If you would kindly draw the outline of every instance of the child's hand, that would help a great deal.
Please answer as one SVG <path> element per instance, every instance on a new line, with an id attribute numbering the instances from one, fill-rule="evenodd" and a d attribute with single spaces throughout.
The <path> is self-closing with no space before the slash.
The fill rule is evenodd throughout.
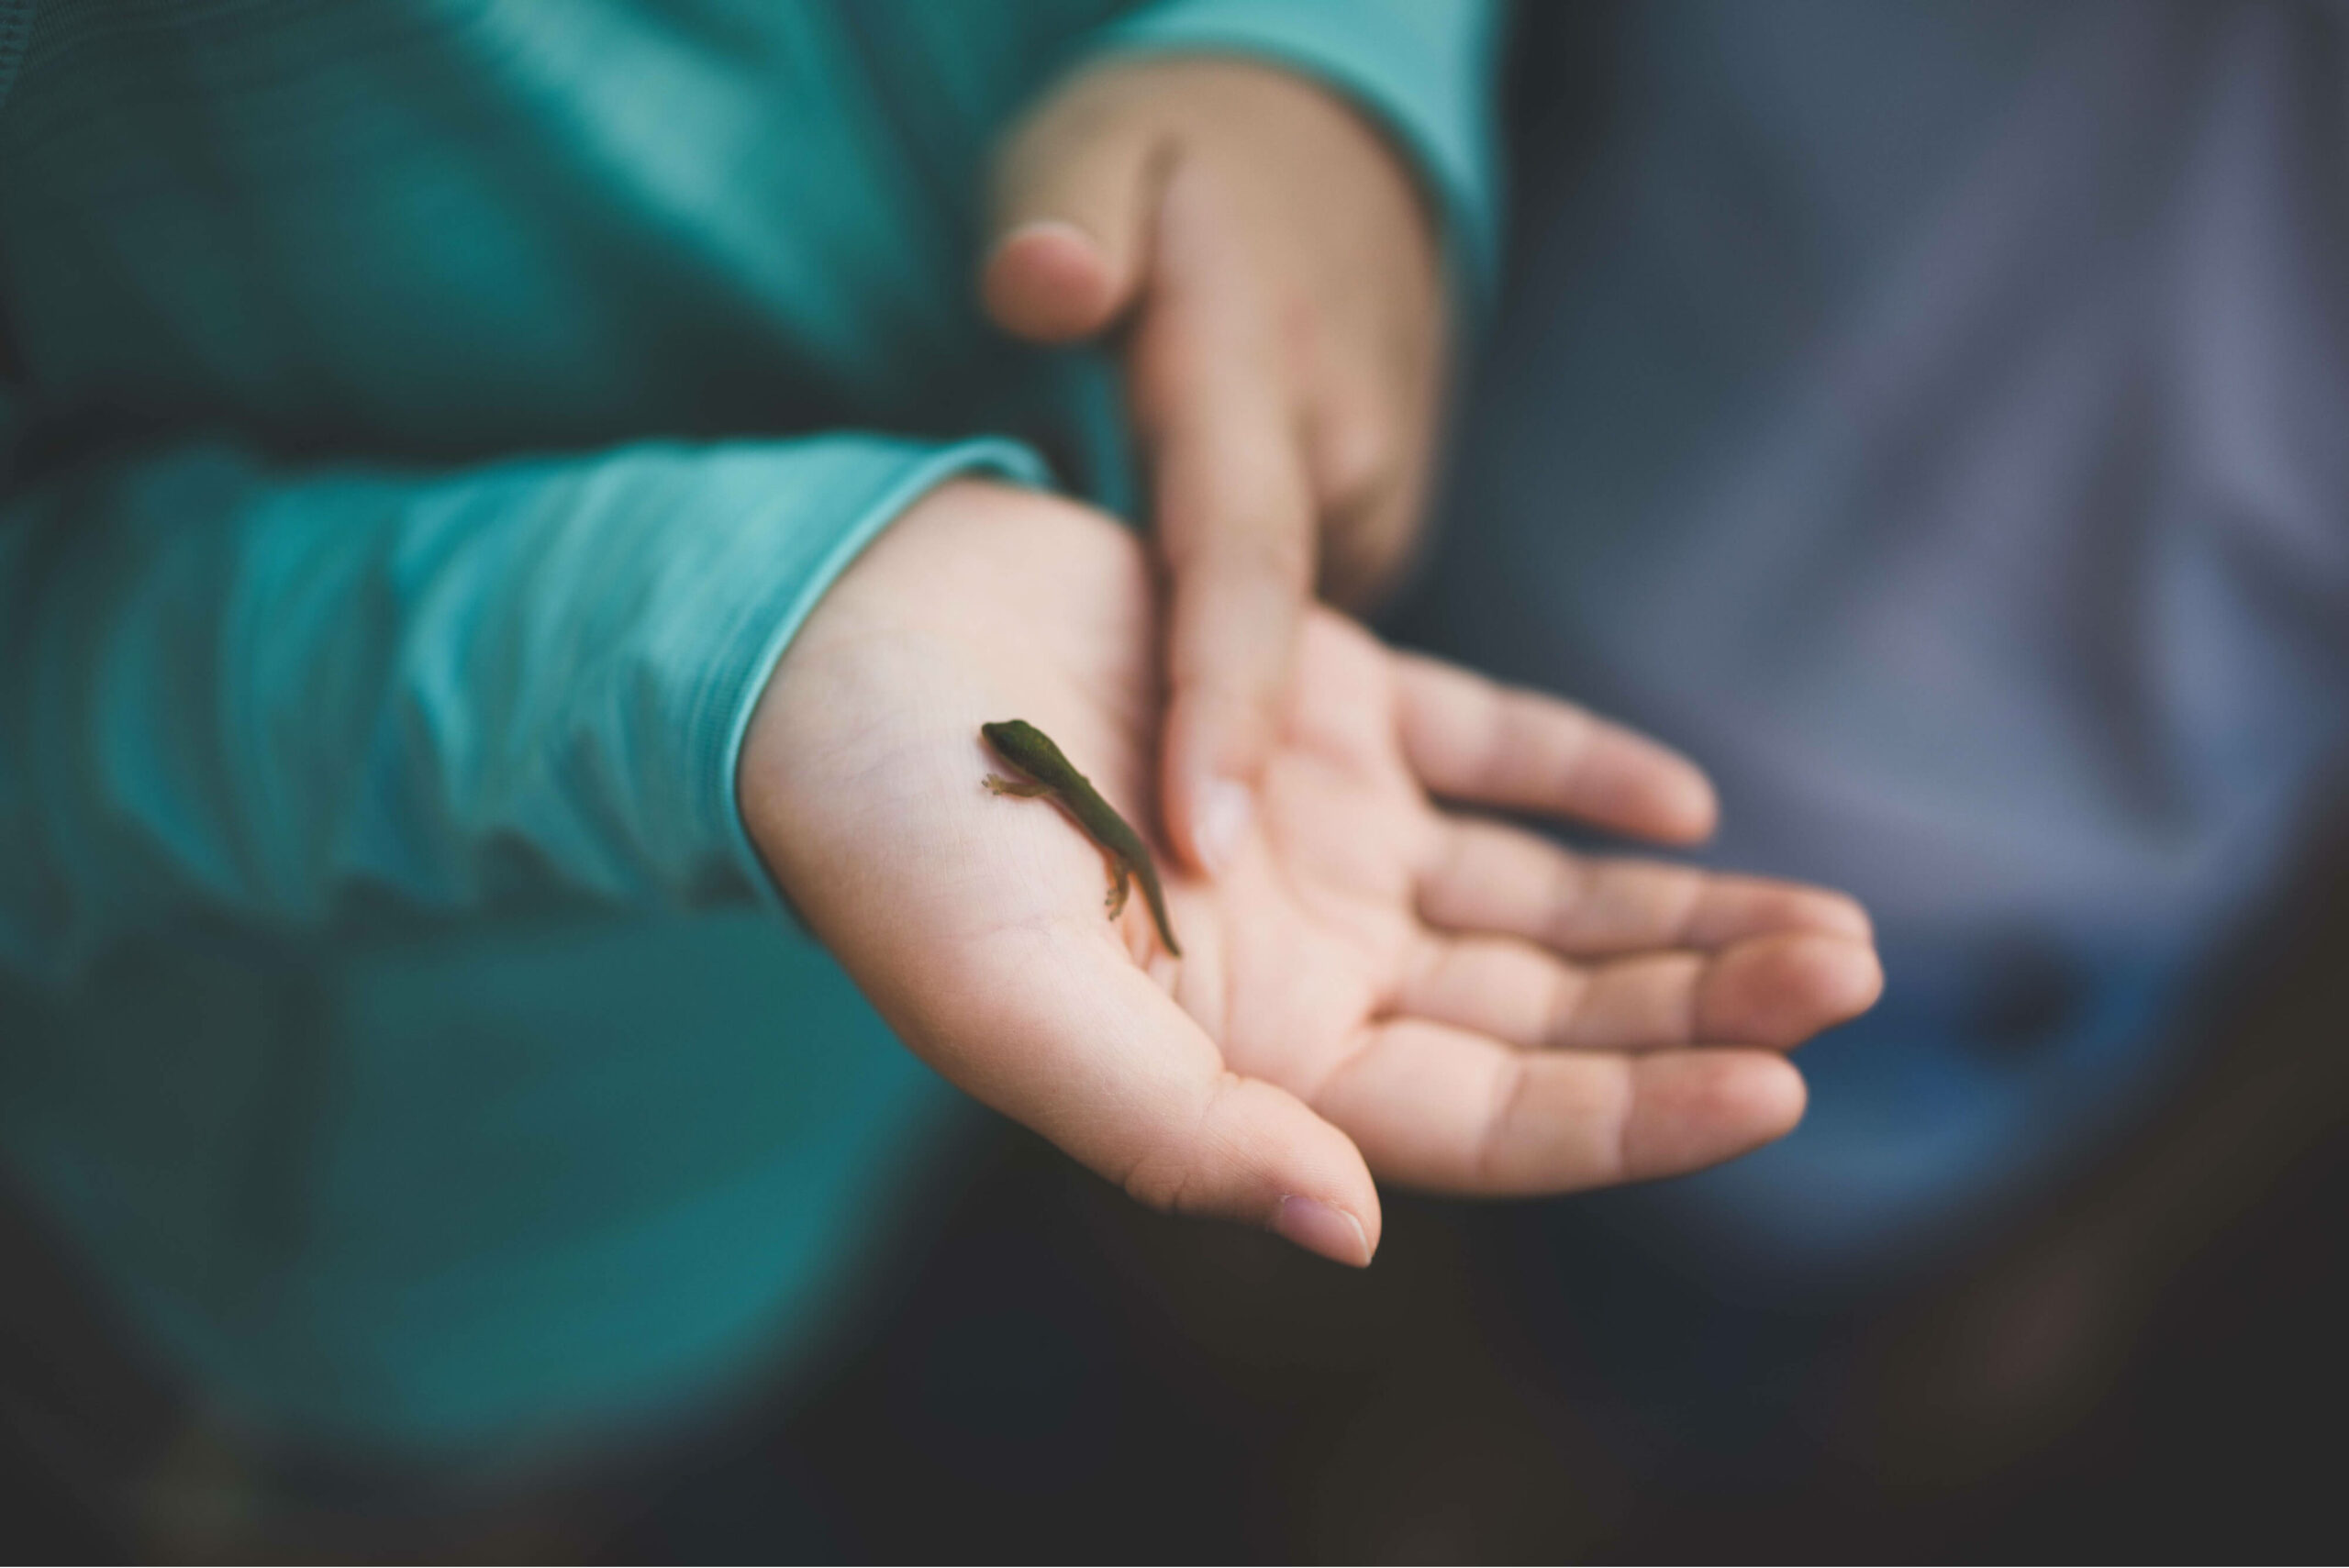
<path id="1" fill-rule="evenodd" d="M 1195 866 L 1220 873 L 1241 853 L 1315 583 L 1337 604 L 1361 606 L 1391 578 L 1411 546 L 1429 475 L 1445 357 L 1445 307 L 1430 213 L 1406 166 L 1368 123 L 1330 93 L 1276 69 L 1224 60 L 1154 60 L 1106 65 L 1074 78 L 1025 121 L 1000 153 L 996 187 L 996 240 L 982 279 L 985 303 L 998 324 L 1038 341 L 1064 342 L 1121 328 L 1131 406 L 1152 480 L 1156 542 L 1172 578 L 1168 713 L 1161 754 L 1164 822 L 1176 848 Z"/>
<path id="2" fill-rule="evenodd" d="M 1647 862 L 1578 857 L 1533 834 L 1439 808 L 1431 795 L 1570 817 L 1651 838 L 1688 839 L 1710 826 L 1712 797 L 1700 773 L 1664 749 L 1560 703 L 1390 651 L 1327 609 L 1306 613 L 1293 681 L 1268 742 L 1260 829 L 1215 882 L 1168 869 L 1165 893 L 1185 957 L 1167 955 L 1140 900 L 1106 920 L 1102 851 L 1051 805 L 991 795 L 981 781 L 1002 764 L 977 735 L 982 721 L 1023 717 L 1042 728 L 1129 820 L 1147 823 L 1159 707 L 1159 617 L 1141 546 L 1110 520 L 1057 498 L 969 482 L 944 486 L 891 528 L 826 595 L 779 664 L 754 716 L 737 781 L 745 820 L 763 856 L 812 928 L 907 1044 L 950 1079 L 1155 1207 L 1254 1222 L 1343 1262 L 1366 1263 L 1380 1234 L 1372 1176 L 1472 1195 L 1553 1193 L 1692 1170 L 1778 1137 L 1800 1116 L 1804 1085 L 1781 1052 L 1871 1004 L 1880 982 L 1865 914 L 1828 891 Z"/>

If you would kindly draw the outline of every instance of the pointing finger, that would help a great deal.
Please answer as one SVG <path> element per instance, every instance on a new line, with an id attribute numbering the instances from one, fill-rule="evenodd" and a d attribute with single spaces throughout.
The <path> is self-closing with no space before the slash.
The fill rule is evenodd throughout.
<path id="1" fill-rule="evenodd" d="M 1230 863 L 1252 823 L 1253 790 L 1274 740 L 1301 621 L 1312 591 L 1315 551 L 1311 494 L 1275 324 L 1245 270 L 1231 265 L 1230 219 L 1205 172 L 1187 164 L 1171 172 L 1159 219 L 1151 293 L 1136 323 L 1130 364 L 1136 415 L 1152 469 L 1157 540 L 1170 577 L 1169 672 L 1171 696 L 1163 763 L 1166 820 L 1173 843 L 1194 864 L 1211 873 Z"/>

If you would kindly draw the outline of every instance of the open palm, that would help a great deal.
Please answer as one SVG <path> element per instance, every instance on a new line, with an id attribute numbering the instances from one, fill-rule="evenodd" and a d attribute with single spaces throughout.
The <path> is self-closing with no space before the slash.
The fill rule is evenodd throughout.
<path id="1" fill-rule="evenodd" d="M 1577 857 L 1531 833 L 1441 809 L 1431 796 L 1565 815 L 1621 830 L 1684 840 L 1709 827 L 1711 798 L 1699 774 L 1668 751 L 1563 705 L 1389 650 L 1334 614 L 1309 617 L 1252 840 L 1213 884 L 1161 862 L 1183 960 L 1157 944 L 1140 900 L 1107 920 L 1102 854 L 1046 802 L 990 796 L 981 721 L 1033 721 L 1147 834 L 1163 675 L 1153 588 L 1140 543 L 1108 519 L 1053 498 L 967 482 L 941 489 L 904 517 L 833 587 L 779 666 L 754 719 L 737 783 L 753 840 L 800 911 L 909 1046 L 957 1084 L 1158 1207 L 1250 1219 L 1342 1262 L 1367 1262 L 1380 1223 L 1371 1174 L 1465 1194 L 1542 1194 L 1696 1169 L 1784 1133 L 1801 1114 L 1801 1081 L 1777 1052 L 1870 1005 L 1879 982 L 1865 915 L 1840 895 L 1666 864 Z"/>

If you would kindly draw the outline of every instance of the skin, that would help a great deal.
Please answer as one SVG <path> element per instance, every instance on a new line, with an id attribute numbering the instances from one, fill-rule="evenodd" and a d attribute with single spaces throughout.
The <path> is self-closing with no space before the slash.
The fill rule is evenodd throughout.
<path id="1" fill-rule="evenodd" d="M 1256 822 L 1316 592 L 1341 608 L 1362 609 L 1391 584 L 1415 546 L 1433 459 L 1448 349 L 1447 297 L 1431 206 L 1413 172 L 1377 128 L 1339 96 L 1281 69 L 1227 58 L 1165 58 L 1108 62 L 1079 72 L 1048 94 L 996 149 L 993 240 L 981 276 L 981 299 L 999 327 L 1037 343 L 1100 339 L 1122 362 L 1136 444 L 1151 479 L 1152 539 L 1170 590 L 1164 636 L 1168 700 L 1161 718 L 1157 790 L 1168 843 L 1189 867 L 1218 874 L 1235 862 Z"/>
<path id="2" fill-rule="evenodd" d="M 1021 712 L 1081 758 L 1109 799 L 1148 799 L 1164 717 L 1163 602 L 1144 547 L 1109 517 L 1047 495 L 966 480 L 940 487 L 885 532 L 824 596 L 777 665 L 754 711 L 735 780 L 744 826 L 779 885 L 901 1040 L 950 1080 L 1155 1207 L 1263 1226 L 1340 1262 L 1367 1263 L 1379 1237 L 1378 1180 L 1462 1195 L 1554 1194 L 1695 1170 L 1781 1136 L 1800 1118 L 1805 1090 L 1786 1051 L 1873 1003 L 1880 980 L 1865 913 L 1831 891 L 1631 857 L 1588 856 L 1476 813 L 1483 806 L 1570 819 L 1640 838 L 1685 843 L 1710 830 L 1714 799 L 1700 773 L 1670 751 L 1565 703 L 1392 650 L 1333 611 L 1310 612 L 1264 773 L 1261 826 L 1219 878 L 1162 863 L 1164 899 L 1186 944 L 1179 962 L 1160 946 L 1139 903 L 1104 922 L 1099 851 L 1045 811 L 1006 811 L 970 783 L 991 761 L 977 727 L 997 714 Z"/>
<path id="3" fill-rule="evenodd" d="M 982 724 L 981 734 L 1005 761 L 1030 776 L 1030 782 L 1008 780 L 990 773 L 983 782 L 991 794 L 1021 797 L 1051 796 L 1057 801 L 1107 855 L 1112 882 L 1105 905 L 1110 919 L 1119 918 L 1128 902 L 1130 879 L 1139 879 L 1157 931 L 1170 955 L 1179 958 L 1182 951 L 1173 933 L 1156 869 L 1147 844 L 1042 731 L 1020 719 Z"/>

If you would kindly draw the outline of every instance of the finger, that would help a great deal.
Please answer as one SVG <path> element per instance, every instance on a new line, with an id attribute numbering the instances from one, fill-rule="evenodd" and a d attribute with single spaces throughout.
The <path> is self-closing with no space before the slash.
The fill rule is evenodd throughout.
<path id="1" fill-rule="evenodd" d="M 1336 1262 L 1367 1264 L 1381 1233 L 1377 1195 L 1360 1155 L 1347 1138 L 1284 1088 L 1231 1073 L 1200 1028 L 1091 918 L 1072 924 L 1007 928 L 950 977 L 933 974 L 926 994 L 950 999 L 951 1018 L 892 1019 L 954 1082 L 1155 1208 L 1258 1224 Z"/>
<path id="2" fill-rule="evenodd" d="M 1435 447 L 1438 396 L 1442 378 L 1444 311 L 1431 300 L 1427 317 L 1431 328 L 1383 353 L 1356 354 L 1344 367 L 1318 366 L 1314 374 L 1309 449 L 1314 493 L 1320 498 L 1321 528 L 1317 584 L 1323 600 L 1359 616 L 1390 590 L 1408 565 L 1422 515 Z"/>
<path id="3" fill-rule="evenodd" d="M 1045 343 L 1067 342 L 1097 334 L 1120 317 L 1142 286 L 1152 214 L 1163 172 L 1158 134 L 1140 121 L 1120 121 L 1113 104 L 1080 90 L 1012 139 L 996 169 L 990 241 L 981 277 L 981 300 L 990 317 L 1008 331 Z"/>
<path id="4" fill-rule="evenodd" d="M 1129 362 L 1136 418 L 1153 472 L 1156 539 L 1171 581 L 1168 640 L 1170 700 L 1162 762 L 1168 835 L 1185 859 L 1210 873 L 1230 864 L 1253 819 L 1253 790 L 1275 736 L 1296 644 L 1313 582 L 1314 517 L 1286 369 L 1270 315 L 1240 256 L 1230 217 L 1204 171 L 1186 163 L 1171 173 L 1160 215 L 1150 295 L 1136 322 Z"/>
<path id="5" fill-rule="evenodd" d="M 1517 936 L 1575 957 L 1668 947 L 1708 949 L 1750 937 L 1778 931 L 1819 931 L 1868 943 L 1874 936 L 1866 912 L 1849 896 L 1826 889 L 1771 879 L 1723 874 L 1654 861 L 1577 855 L 1532 832 L 1469 818 L 1447 818 L 1433 836 L 1418 886 L 1417 907 L 1422 920 L 1443 930 Z"/>
<path id="6" fill-rule="evenodd" d="M 1427 939 L 1394 1005 L 1400 1013 L 1486 1035 L 1520 1048 L 1642 1052 L 1703 1044 L 1787 1050 L 1873 1006 L 1881 990 L 1881 969 L 1871 948 L 1846 937 L 1798 932 L 1748 939 L 1710 953 L 1662 951 L 1591 965 L 1575 965 L 1528 943 L 1498 938 Z"/>
<path id="7" fill-rule="evenodd" d="M 1694 763 L 1652 740 L 1542 694 L 1503 686 L 1456 666 L 1424 657 L 1404 656 L 1397 660 L 1397 713 L 1402 748 L 1430 791 L 1454 798 L 1575 817 L 1620 831 L 1675 842 L 1700 840 L 1711 831 L 1718 811 L 1710 784 Z"/>
<path id="8" fill-rule="evenodd" d="M 1316 1095 L 1315 1107 L 1347 1132 L 1381 1176 L 1438 1190 L 1488 1195 L 1553 1194 L 1681 1173 L 1742 1153 L 1786 1133 L 1798 1121 L 1807 1097 L 1800 1076 L 1784 1058 L 1770 1052 L 1735 1050 L 1666 1051 L 1646 1055 L 1520 1051 L 1472 1032 L 1419 1020 L 1400 1020 L 1380 1028 Z"/>
<path id="9" fill-rule="evenodd" d="M 1391 423 L 1364 415 L 1349 419 L 1318 417 L 1313 479 L 1322 520 L 1317 566 L 1317 591 L 1323 601 L 1358 616 L 1372 608 L 1391 589 L 1408 563 L 1424 501 L 1432 431 L 1407 418 Z M 1326 434 L 1336 422 L 1345 425 L 1341 434 Z M 1411 434 L 1391 433 L 1398 423 Z"/>

